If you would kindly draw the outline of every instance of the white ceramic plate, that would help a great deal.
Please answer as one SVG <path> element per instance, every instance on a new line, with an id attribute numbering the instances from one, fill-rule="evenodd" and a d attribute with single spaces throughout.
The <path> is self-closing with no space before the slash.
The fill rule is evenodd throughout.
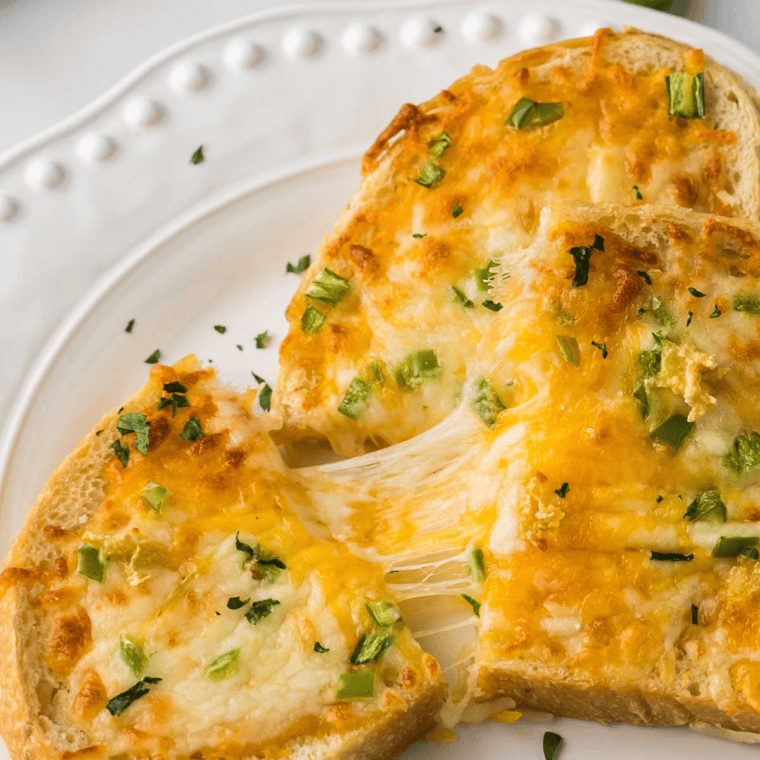
<path id="1" fill-rule="evenodd" d="M 274 380 L 278 344 L 285 332 L 284 307 L 298 280 L 284 271 L 286 263 L 314 250 L 357 184 L 359 155 L 404 101 L 425 100 L 477 62 L 489 63 L 525 47 L 588 33 L 600 26 L 633 24 L 697 44 L 760 86 L 760 62 L 752 53 L 716 32 L 673 17 L 606 0 L 461 1 L 283 11 L 242 20 L 179 45 L 150 62 L 85 111 L 46 134 L 0 158 L 0 249 L 4 269 L 0 284 L 0 408 L 8 406 L 14 390 L 21 390 L 7 418 L 0 453 L 0 549 L 4 554 L 39 489 L 57 464 L 99 417 L 142 383 L 148 368 L 142 361 L 158 347 L 169 363 L 192 351 L 213 362 L 224 378 L 242 386 L 251 382 L 250 371 Z M 567 738 L 562 760 L 652 757 L 651 747 L 668 760 L 757 756 L 753 748 L 733 746 L 683 730 L 658 730 L 554 720 L 551 728 Z M 523 721 L 511 726 L 487 724 L 462 731 L 458 744 L 418 744 L 407 755 L 419 758 L 539 758 L 543 725 Z M 265 350 L 256 350 L 253 336 L 267 329 L 274 339 Z M 190 155 L 203 143 L 206 162 L 191 166 Z M 134 331 L 127 335 L 123 328 L 134 317 Z M 220 323 L 228 328 L 223 336 L 212 328 Z"/>

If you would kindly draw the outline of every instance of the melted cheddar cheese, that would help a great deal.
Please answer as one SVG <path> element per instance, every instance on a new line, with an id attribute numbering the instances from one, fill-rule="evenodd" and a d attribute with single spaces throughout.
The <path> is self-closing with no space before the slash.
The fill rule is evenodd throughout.
<path id="1" fill-rule="evenodd" d="M 540 211 L 547 203 L 566 200 L 638 204 L 637 191 L 644 200 L 739 216 L 749 213 L 733 198 L 730 159 L 740 135 L 721 128 L 726 115 L 709 114 L 702 120 L 669 116 L 666 76 L 676 70 L 699 71 L 706 66 L 700 50 L 673 51 L 659 58 L 672 61 L 672 68 L 625 65 L 627 47 L 641 33 L 601 31 L 594 38 L 530 51 L 502 61 L 494 71 L 481 66 L 420 108 L 407 104 L 365 157 L 365 180 L 332 235 L 323 246 L 287 311 L 291 329 L 281 348 L 281 375 L 273 398 L 285 421 L 284 438 L 327 437 L 337 451 L 352 455 L 363 451 L 365 443 L 380 446 L 405 440 L 442 420 L 458 403 L 467 372 L 482 337 L 496 318 L 480 270 L 533 240 Z M 518 130 L 504 123 L 519 99 L 565 104 L 563 117 L 546 125 Z M 395 375 L 410 353 L 434 350 L 440 369 L 410 390 Z M 325 267 L 348 281 L 348 289 L 335 304 L 309 296 Z M 365 383 L 365 402 L 357 414 L 341 414 L 341 405 L 356 377 Z M 719 76 L 707 66 L 705 82 L 707 104 L 715 102 Z M 316 331 L 305 332 L 301 321 L 308 309 L 319 311 L 324 321 Z M 418 183 L 430 161 L 443 173 L 428 186 Z"/>

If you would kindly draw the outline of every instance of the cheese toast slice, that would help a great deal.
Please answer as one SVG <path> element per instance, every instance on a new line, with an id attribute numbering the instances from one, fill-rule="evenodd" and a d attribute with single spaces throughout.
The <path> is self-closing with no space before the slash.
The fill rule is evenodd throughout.
<path id="1" fill-rule="evenodd" d="M 666 725 L 702 722 L 737 730 L 760 730 L 757 664 L 760 640 L 752 619 L 760 588 L 760 414 L 755 403 L 760 387 L 760 225 L 676 209 L 562 205 L 545 210 L 533 245 L 499 260 L 492 295 L 502 304 L 470 365 L 460 405 L 443 423 L 408 441 L 365 456 L 299 472 L 323 521 L 354 552 L 403 571 L 392 579 L 401 597 L 466 595 L 461 604 L 479 614 L 478 646 L 472 669 L 477 699 L 512 698 L 518 705 L 574 717 Z"/>
<path id="2" fill-rule="evenodd" d="M 174 366 L 152 368 L 150 382 L 118 411 L 107 415 L 55 472 L 33 508 L 2 572 L 0 728 L 13 758 L 207 760 L 284 757 L 297 759 L 392 758 L 433 722 L 446 694 L 436 661 L 415 644 L 385 586 L 382 566 L 355 557 L 309 517 L 307 494 L 285 467 L 267 432 L 272 423 L 268 415 L 254 415 L 249 407 L 256 394 L 241 397 L 219 386 L 213 374 L 191 357 Z"/>
<path id="3" fill-rule="evenodd" d="M 281 371 L 272 401 L 284 417 L 283 441 L 312 437 L 328 439 L 336 451 L 349 455 L 404 440 L 440 422 L 457 404 L 469 362 L 500 305 L 487 292 L 493 261 L 530 243 L 535 234 L 540 210 L 549 203 L 565 200 L 630 204 L 659 203 L 754 220 L 760 216 L 760 132 L 756 95 L 737 76 L 688 46 L 635 30 L 601 31 L 594 38 L 573 40 L 521 53 L 503 61 L 493 70 L 480 66 L 422 106 L 405 105 L 364 157 L 362 183 L 306 274 L 287 311 L 290 330 L 280 349 Z"/>

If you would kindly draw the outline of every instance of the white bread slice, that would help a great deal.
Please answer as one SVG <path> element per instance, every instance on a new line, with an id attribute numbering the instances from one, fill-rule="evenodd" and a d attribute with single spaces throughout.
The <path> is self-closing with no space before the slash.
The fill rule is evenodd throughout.
<path id="1" fill-rule="evenodd" d="M 272 402 L 284 417 L 283 441 L 312 437 L 329 440 L 334 449 L 346 455 L 405 440 L 442 420 L 455 406 L 467 366 L 493 317 L 476 273 L 505 253 L 531 243 L 541 208 L 556 201 L 675 204 L 701 211 L 749 219 L 760 218 L 760 130 L 755 92 L 738 77 L 697 50 L 665 38 L 628 28 L 616 34 L 604 29 L 593 38 L 572 40 L 521 53 L 503 61 L 493 70 L 480 66 L 426 103 L 404 106 L 365 156 L 363 181 L 330 235 L 326 237 L 287 311 L 291 329 L 281 348 L 281 369 Z M 704 70 L 706 118 L 686 119 L 669 115 L 666 76 L 674 72 L 693 73 Z M 547 125 L 518 130 L 504 123 L 521 97 L 565 104 L 564 117 Z M 435 353 L 435 363 L 408 382 L 398 382 L 408 356 L 422 350 Z M 428 160 L 446 173 L 427 187 L 417 183 Z M 347 282 L 334 281 L 327 301 L 319 283 L 326 267 Z"/>
<path id="2" fill-rule="evenodd" d="M 109 413 L 58 468 L 36 502 L 6 562 L 0 606 L 0 728 L 13 760 L 79 758 L 264 758 L 274 754 L 296 760 L 394 757 L 431 724 L 443 701 L 445 690 L 435 659 L 421 652 L 401 623 L 383 630 L 392 631 L 393 644 L 370 669 L 376 669 L 374 697 L 358 701 L 336 698 L 336 682 L 342 672 L 363 669 L 347 662 L 359 635 L 373 629 L 364 602 L 384 597 L 383 569 L 357 559 L 329 539 L 312 534 L 303 493 L 288 473 L 267 433 L 271 419 L 251 412 L 252 393 L 241 398 L 217 384 L 212 370 L 203 370 L 192 356 L 171 368 L 157 366 L 146 386 L 126 402 L 123 414 L 144 413 L 151 423 L 148 455 L 136 453 L 133 433 L 120 437 L 131 449 L 127 467 L 116 461 L 112 447 L 121 410 Z M 77 550 L 85 541 L 109 557 L 102 584 L 77 574 Z M 106 701 L 146 676 L 163 678 L 116 718 L 104 709 Z M 276 598 L 268 618 L 243 620 L 247 606 L 227 609 L 226 598 Z M 235 548 L 235 534 L 252 548 L 260 539 L 288 568 L 265 567 Z M 164 383 L 183 383 L 190 406 L 156 412 Z M 120 639 L 127 635 L 148 659 L 133 673 L 119 655 Z M 170 491 L 159 513 L 140 494 L 145 480 L 164 484 Z M 191 442 L 178 437 L 186 421 L 197 416 L 206 435 Z M 204 671 L 218 655 L 238 650 L 227 665 Z M 312 650 L 318 639 L 330 652 Z M 305 522 L 293 510 L 303 510 Z"/>

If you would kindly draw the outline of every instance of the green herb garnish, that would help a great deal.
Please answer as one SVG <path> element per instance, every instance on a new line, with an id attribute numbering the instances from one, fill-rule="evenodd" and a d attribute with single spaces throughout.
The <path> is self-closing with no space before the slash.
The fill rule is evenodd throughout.
<path id="1" fill-rule="evenodd" d="M 350 281 L 338 275 L 328 268 L 324 268 L 320 274 L 311 284 L 306 293 L 307 297 L 334 305 L 338 303 L 350 287 Z"/>
<path id="2" fill-rule="evenodd" d="M 130 449 L 128 444 L 122 444 L 121 440 L 116 440 L 111 444 L 111 448 L 114 450 L 116 458 L 120 461 L 122 465 L 126 468 L 129 460 Z"/>
<path id="3" fill-rule="evenodd" d="M 688 313 L 688 317 L 686 322 L 686 326 L 689 327 L 692 321 L 693 317 L 693 312 L 689 311 Z"/>
<path id="4" fill-rule="evenodd" d="M 213 680 L 222 680 L 229 677 L 239 670 L 240 662 L 240 650 L 235 648 L 217 657 L 206 667 L 205 672 L 206 676 Z"/>
<path id="5" fill-rule="evenodd" d="M 181 431 L 180 436 L 184 439 L 191 442 L 202 438 L 205 434 L 202 429 L 200 421 L 197 416 L 192 416 L 186 423 Z"/>
<path id="6" fill-rule="evenodd" d="M 709 315 L 709 318 L 713 319 L 718 318 L 722 315 L 722 313 L 720 309 L 718 307 L 715 303 L 713 312 Z"/>
<path id="7" fill-rule="evenodd" d="M 280 604 L 280 601 L 270 598 L 265 599 L 253 602 L 249 610 L 245 615 L 246 620 L 253 625 L 255 625 L 263 619 L 269 616 L 272 612 L 274 607 Z"/>
<path id="8" fill-rule="evenodd" d="M 126 334 L 127 333 L 132 333 L 134 325 L 135 325 L 135 319 L 131 319 L 128 323 L 125 329 Z"/>
<path id="9" fill-rule="evenodd" d="M 652 350 L 643 351 L 639 356 L 639 363 L 641 364 L 645 377 L 652 377 L 658 374 L 661 370 L 661 349 L 654 349 Z"/>
<path id="10" fill-rule="evenodd" d="M 659 298 L 655 297 L 652 299 L 651 306 L 652 312 L 656 319 L 665 327 L 675 327 L 675 321 L 668 311 L 663 302 Z"/>
<path id="11" fill-rule="evenodd" d="M 730 449 L 723 459 L 723 463 L 726 468 L 738 475 L 760 466 L 760 434 L 754 431 L 737 436 L 732 444 Z"/>
<path id="12" fill-rule="evenodd" d="M 486 300 L 482 302 L 482 306 L 492 311 L 497 312 L 503 308 L 503 304 L 496 303 L 491 300 Z"/>
<path id="13" fill-rule="evenodd" d="M 465 295 L 463 291 L 456 286 L 452 285 L 451 289 L 454 295 L 454 300 L 460 303 L 463 307 L 468 308 L 473 308 L 474 305 L 472 301 Z"/>
<path id="14" fill-rule="evenodd" d="M 227 330 L 226 326 L 222 325 L 214 325 L 214 330 L 221 334 L 225 334 Z"/>
<path id="15" fill-rule="evenodd" d="M 163 512 L 163 507 L 169 492 L 167 488 L 156 483 L 152 482 L 148 482 L 141 492 L 142 497 L 146 500 L 152 509 L 159 513 Z"/>
<path id="16" fill-rule="evenodd" d="M 196 165 L 204 162 L 205 158 L 203 145 L 200 145 L 192 155 L 190 161 L 191 164 Z"/>
<path id="17" fill-rule="evenodd" d="M 368 668 L 355 672 L 344 673 L 339 676 L 336 697 L 339 699 L 349 699 L 372 698 L 374 693 L 375 669 Z"/>
<path id="18" fill-rule="evenodd" d="M 694 427 L 694 423 L 687 420 L 687 418 L 680 414 L 675 414 L 668 418 L 651 433 L 650 437 L 654 439 L 670 445 L 677 451 L 685 439 Z"/>
<path id="19" fill-rule="evenodd" d="M 325 321 L 326 317 L 324 314 L 312 306 L 308 305 L 301 318 L 301 327 L 303 332 L 307 334 L 313 334 L 317 332 Z"/>
<path id="20" fill-rule="evenodd" d="M 231 610 L 235 610 L 240 609 L 246 605 L 250 602 L 250 597 L 244 600 L 239 597 L 230 597 L 227 602 L 227 608 Z"/>
<path id="21" fill-rule="evenodd" d="M 270 340 L 270 337 L 267 330 L 265 332 L 258 334 L 255 339 L 256 347 L 258 349 L 265 349 Z"/>
<path id="22" fill-rule="evenodd" d="M 564 335 L 557 335 L 556 339 L 562 358 L 568 363 L 579 366 L 581 362 L 581 356 L 579 346 L 575 337 Z"/>
<path id="23" fill-rule="evenodd" d="M 366 408 L 371 388 L 370 384 L 358 378 L 354 378 L 351 382 L 341 403 L 338 408 L 339 413 L 343 414 L 353 420 L 357 420 Z"/>
<path id="24" fill-rule="evenodd" d="M 149 659 L 143 648 L 127 637 L 121 636 L 119 644 L 121 658 L 135 677 L 139 678 L 146 667 Z"/>
<path id="25" fill-rule="evenodd" d="M 713 549 L 712 556 L 716 558 L 726 558 L 739 556 L 745 550 L 756 548 L 760 540 L 755 536 L 738 536 L 734 537 L 728 536 L 721 536 Z"/>
<path id="26" fill-rule="evenodd" d="M 311 263 L 311 259 L 310 255 L 306 255 L 299 258 L 298 262 L 294 265 L 288 262 L 286 265 L 286 273 L 293 273 L 298 274 L 302 273 L 308 269 Z"/>
<path id="27" fill-rule="evenodd" d="M 647 419 L 650 412 L 650 406 L 646 387 L 643 382 L 637 385 L 632 395 L 639 405 L 643 419 Z"/>
<path id="28" fill-rule="evenodd" d="M 452 212 L 452 217 L 455 219 L 459 217 L 463 212 L 463 209 L 459 203 L 457 203 L 453 209 Z"/>
<path id="29" fill-rule="evenodd" d="M 559 735 L 553 732 L 545 732 L 543 738 L 543 751 L 545 760 L 554 760 L 563 742 L 563 738 Z"/>
<path id="30" fill-rule="evenodd" d="M 641 192 L 639 187 L 636 185 L 634 185 L 633 188 L 635 195 L 636 200 L 643 200 L 643 196 Z"/>
<path id="31" fill-rule="evenodd" d="M 697 605 L 693 604 L 691 606 L 691 620 L 692 624 L 698 626 L 699 624 L 699 609 Z"/>
<path id="32" fill-rule="evenodd" d="M 324 647 L 318 640 L 314 645 L 313 650 L 314 651 L 321 654 L 326 653 L 330 651 L 329 648 Z"/>
<path id="33" fill-rule="evenodd" d="M 461 596 L 471 607 L 476 617 L 480 616 L 481 603 L 472 597 L 466 594 L 461 594 Z"/>
<path id="34" fill-rule="evenodd" d="M 375 663 L 382 655 L 393 644 L 394 638 L 393 634 L 387 631 L 380 631 L 361 636 L 350 659 L 351 664 L 356 665 L 363 665 Z"/>
<path id="35" fill-rule="evenodd" d="M 429 188 L 444 178 L 446 171 L 432 160 L 428 160 L 424 165 L 418 177 L 414 181 L 423 186 Z"/>
<path id="36" fill-rule="evenodd" d="M 569 491 L 569 484 L 566 482 L 564 482 L 559 489 L 555 489 L 554 492 L 560 498 L 564 499 Z"/>
<path id="37" fill-rule="evenodd" d="M 650 275 L 645 271 L 641 270 L 637 270 L 636 274 L 640 277 L 645 281 L 647 285 L 652 285 L 652 280 Z"/>
<path id="38" fill-rule="evenodd" d="M 415 233 L 411 236 L 416 239 L 421 239 L 427 236 L 427 234 Z"/>
<path id="39" fill-rule="evenodd" d="M 419 387 L 425 380 L 439 376 L 442 370 L 435 351 L 431 349 L 424 349 L 408 354 L 398 367 L 395 374 L 395 378 L 398 385 L 403 391 L 412 391 Z"/>
<path id="40" fill-rule="evenodd" d="M 77 572 L 82 576 L 102 584 L 105 570 L 105 562 L 101 560 L 99 549 L 88 544 L 80 546 L 77 550 L 78 555 L 78 565 Z"/>
<path id="41" fill-rule="evenodd" d="M 688 291 L 693 297 L 698 298 L 702 298 L 706 295 L 702 292 L 693 287 L 688 287 Z"/>
<path id="42" fill-rule="evenodd" d="M 683 517 L 693 522 L 709 519 L 715 519 L 721 522 L 725 522 L 727 518 L 727 510 L 725 505 L 721 500 L 719 490 L 714 488 L 706 491 L 699 495 L 689 506 Z"/>
<path id="43" fill-rule="evenodd" d="M 495 274 L 494 270 L 498 266 L 498 262 L 491 260 L 484 267 L 475 269 L 475 278 L 478 289 L 487 293 Z"/>
<path id="44" fill-rule="evenodd" d="M 505 125 L 519 130 L 525 130 L 550 124 L 562 118 L 565 114 L 565 106 L 564 102 L 546 103 L 541 103 L 522 97 L 515 105 L 506 120 Z"/>
<path id="45" fill-rule="evenodd" d="M 144 363 L 150 364 L 154 364 L 158 363 L 161 358 L 161 353 L 160 349 L 156 349 L 151 355 L 144 360 Z"/>
<path id="46" fill-rule="evenodd" d="M 650 553 L 650 559 L 654 561 L 662 561 L 681 562 L 692 561 L 694 557 L 693 553 L 686 555 L 679 553 L 671 553 L 652 551 Z"/>
<path id="47" fill-rule="evenodd" d="M 499 414 L 506 409 L 506 407 L 488 381 L 484 378 L 480 378 L 474 383 L 475 394 L 471 401 L 471 408 L 480 419 L 484 422 L 489 429 L 493 429 Z"/>
<path id="48" fill-rule="evenodd" d="M 606 343 L 599 343 L 591 340 L 591 345 L 599 349 L 602 353 L 602 358 L 605 359 L 607 358 L 608 354 Z"/>
<path id="49" fill-rule="evenodd" d="M 174 417 L 178 408 L 185 408 L 191 406 L 186 396 L 182 393 L 172 393 L 170 397 L 163 397 L 159 400 L 158 411 L 160 411 L 167 406 L 171 406 L 172 410 L 172 416 Z M 179 386 L 184 387 L 179 383 L 171 383 L 170 386 Z M 166 391 L 166 385 L 164 389 Z"/>
<path id="50" fill-rule="evenodd" d="M 593 246 L 580 246 L 571 248 L 569 252 L 575 262 L 575 274 L 572 283 L 573 288 L 584 286 L 588 282 L 590 259 L 595 249 Z"/>
<path id="51" fill-rule="evenodd" d="M 111 715 L 117 717 L 119 716 L 138 699 L 145 695 L 150 691 L 149 686 L 161 682 L 162 678 L 150 677 L 145 677 L 139 681 L 127 690 L 117 695 L 110 700 L 106 706 L 106 708 Z"/>
<path id="52" fill-rule="evenodd" d="M 483 550 L 477 547 L 471 551 L 467 567 L 467 574 L 474 578 L 478 582 L 484 582 L 486 575 L 486 571 Z"/>
<path id="53" fill-rule="evenodd" d="M 743 312 L 754 315 L 760 315 L 760 297 L 747 295 L 737 295 L 733 297 L 733 310 L 739 312 Z"/>
<path id="54" fill-rule="evenodd" d="M 665 77 L 668 91 L 668 110 L 670 115 L 686 118 L 701 118 L 705 116 L 704 86 L 704 72 L 697 73 L 699 74 L 675 73 Z"/>
<path id="55" fill-rule="evenodd" d="M 134 432 L 136 437 L 135 442 L 135 449 L 144 455 L 147 455 L 149 448 L 149 438 L 150 422 L 148 422 L 145 414 L 136 412 L 129 412 L 119 417 L 116 424 L 117 431 L 123 434 Z"/>

